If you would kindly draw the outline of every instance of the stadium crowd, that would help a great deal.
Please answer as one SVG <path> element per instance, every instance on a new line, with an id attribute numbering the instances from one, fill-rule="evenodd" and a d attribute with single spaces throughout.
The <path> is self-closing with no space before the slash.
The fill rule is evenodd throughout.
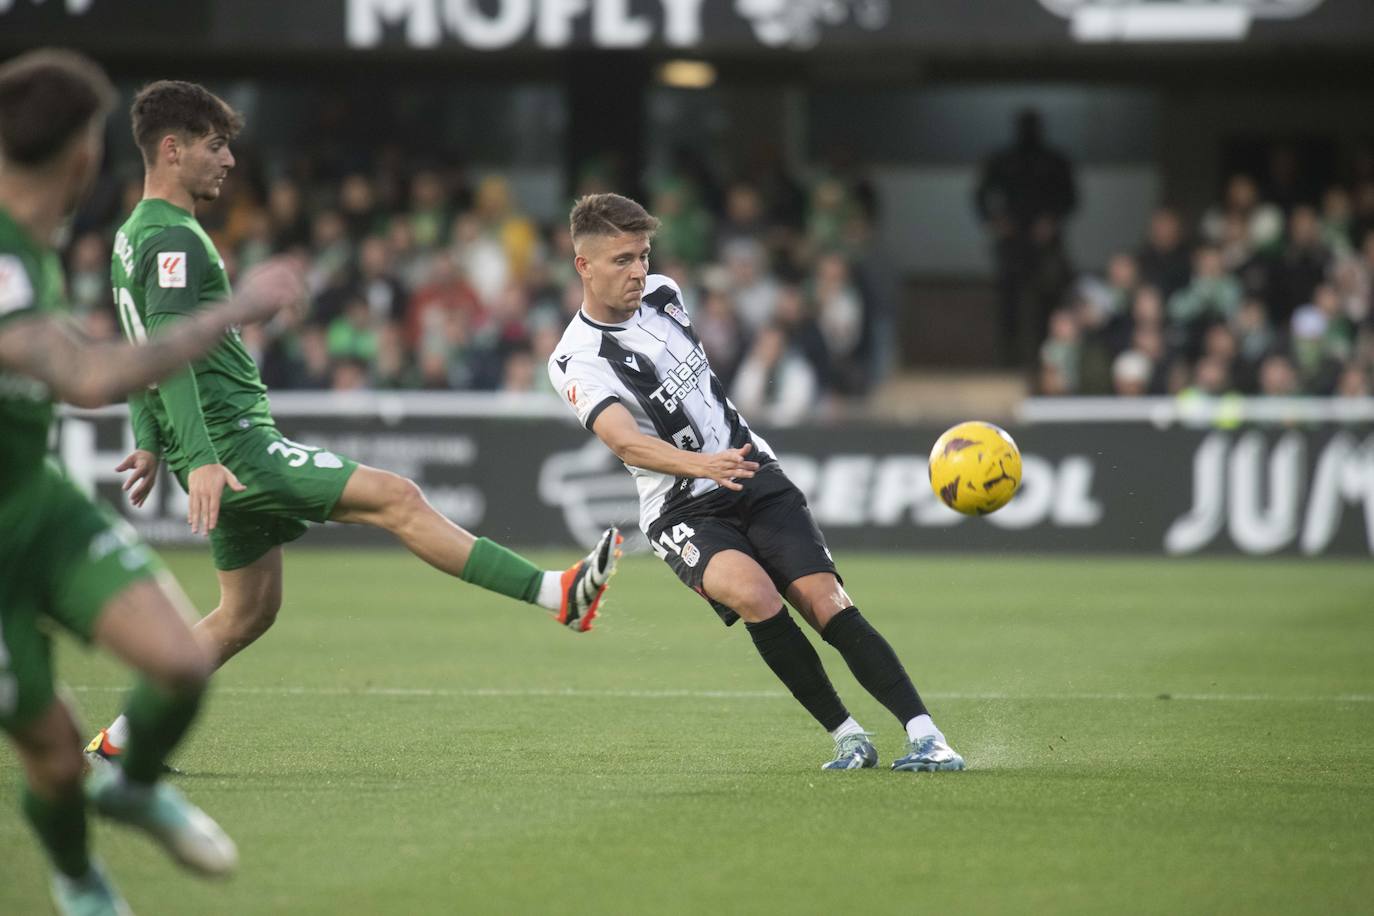
<path id="1" fill-rule="evenodd" d="M 1153 213 L 1137 251 L 1114 254 L 1101 274 L 1083 275 L 1049 318 L 1047 336 L 1039 350 L 1038 389 L 1044 395 L 1334 395 L 1354 397 L 1370 395 L 1374 349 L 1374 181 L 1363 181 L 1352 191 L 1342 186 L 1329 187 L 1318 202 L 1265 200 L 1253 178 L 1239 173 L 1228 179 L 1222 201 L 1205 212 L 1193 230 L 1178 211 L 1164 206 Z"/>
<path id="2" fill-rule="evenodd" d="M 313 303 L 304 321 L 243 328 L 243 338 L 271 389 L 396 389 L 525 392 L 551 390 L 544 366 L 582 300 L 566 223 L 541 225 L 523 212 L 508 178 L 496 173 L 471 180 L 464 171 L 391 158 L 375 168 L 313 181 L 285 177 L 255 182 L 253 166 L 239 163 L 219 200 L 201 207 L 198 217 L 214 240 L 233 278 L 273 254 L 294 253 L 306 260 Z M 760 178 L 718 182 L 704 169 L 681 166 L 651 186 L 647 204 L 662 221 L 650 267 L 682 282 L 712 364 L 742 411 L 783 424 L 814 414 L 819 406 L 864 394 L 875 381 L 882 361 L 879 268 L 870 240 L 873 212 L 863 182 L 827 177 L 809 189 L 775 168 Z M 93 337 L 119 333 L 108 282 L 112 232 L 141 196 L 138 181 L 109 187 L 84 216 L 66 260 L 75 310 Z M 606 190 L 590 177 L 579 192 Z"/>

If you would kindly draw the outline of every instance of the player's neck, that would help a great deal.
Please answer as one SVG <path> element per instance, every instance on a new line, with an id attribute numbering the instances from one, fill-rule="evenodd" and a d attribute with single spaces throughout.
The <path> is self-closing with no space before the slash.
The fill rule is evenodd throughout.
<path id="1" fill-rule="evenodd" d="M 594 322 L 611 325 L 621 324 L 633 318 L 637 309 L 625 313 L 606 306 L 590 298 L 584 298 L 582 308 L 583 313 Z"/>
<path id="2" fill-rule="evenodd" d="M 157 199 L 165 201 L 194 215 L 196 202 L 193 196 L 178 182 L 173 177 L 149 173 L 145 177 L 143 199 Z"/>
<path id="3" fill-rule="evenodd" d="M 53 247 L 54 237 L 66 214 L 65 192 L 61 184 L 30 173 L 9 168 L 0 173 L 0 206 L 36 242 L 45 247 Z"/>

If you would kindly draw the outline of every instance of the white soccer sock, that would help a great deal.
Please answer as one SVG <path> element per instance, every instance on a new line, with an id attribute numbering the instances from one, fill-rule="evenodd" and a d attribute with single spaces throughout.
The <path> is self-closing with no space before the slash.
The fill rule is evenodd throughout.
<path id="1" fill-rule="evenodd" d="M 106 730 L 108 741 L 116 747 L 122 750 L 127 745 L 129 734 L 129 727 L 127 717 L 121 713 Z"/>
<path id="2" fill-rule="evenodd" d="M 548 610 L 556 612 L 560 610 L 562 604 L 563 592 L 561 585 L 562 572 L 556 571 L 544 571 L 536 601 L 538 605 Z"/>
<path id="3" fill-rule="evenodd" d="M 929 714 L 915 717 L 906 723 L 906 731 L 910 740 L 914 741 L 926 736 L 934 736 L 942 742 L 946 741 L 945 736 L 935 725 Z"/>
<path id="4" fill-rule="evenodd" d="M 864 730 L 851 715 L 839 726 L 830 732 L 831 736 L 837 742 L 853 734 L 864 733 Z"/>

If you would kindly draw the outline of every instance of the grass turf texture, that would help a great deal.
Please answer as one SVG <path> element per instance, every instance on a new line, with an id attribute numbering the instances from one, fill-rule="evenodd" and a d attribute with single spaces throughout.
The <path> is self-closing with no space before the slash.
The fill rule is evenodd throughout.
<path id="1" fill-rule="evenodd" d="M 831 742 L 777 685 L 740 629 L 728 630 L 655 559 L 631 558 L 615 581 L 606 619 L 587 636 L 563 632 L 540 612 L 454 583 L 400 552 L 318 552 L 288 551 L 286 605 L 277 627 L 218 676 L 205 716 L 176 760 L 189 774 L 175 780 L 239 841 L 243 870 L 229 884 L 204 884 L 179 872 L 144 839 L 102 824 L 96 846 L 136 911 L 146 914 L 531 912 L 536 913 L 1104 912 L 1294 913 L 1363 911 L 1374 898 L 1374 571 L 1369 562 L 1187 561 L 841 556 L 843 569 L 859 606 L 897 648 L 970 771 L 962 774 L 891 774 L 886 766 L 901 748 L 901 728 L 857 686 L 834 650 L 814 640 L 850 710 L 876 734 L 881 770 L 821 774 Z M 44 912 L 46 880 L 37 849 L 17 812 L 19 771 L 12 753 L 0 757 L 0 913 Z M 91 726 L 115 713 L 127 675 L 103 657 L 83 655 L 65 643 L 63 671 Z M 167 559 L 200 608 L 215 603 L 208 556 L 173 552 Z"/>

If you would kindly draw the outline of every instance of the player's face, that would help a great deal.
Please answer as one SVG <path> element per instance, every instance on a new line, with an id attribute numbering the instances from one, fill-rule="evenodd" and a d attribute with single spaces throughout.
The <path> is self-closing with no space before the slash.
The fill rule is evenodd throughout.
<path id="1" fill-rule="evenodd" d="M 180 147 L 180 175 L 182 184 L 195 200 L 213 200 L 218 198 L 224 181 L 236 161 L 230 149 L 228 138 L 222 134 L 213 133 L 200 137 L 190 139 Z"/>
<path id="2" fill-rule="evenodd" d="M 650 246 L 648 237 L 643 235 L 618 235 L 609 237 L 594 236 L 584 240 L 581 251 L 576 258 L 576 266 L 583 279 L 588 300 L 617 314 L 627 317 L 639 308 L 647 277 Z"/>

